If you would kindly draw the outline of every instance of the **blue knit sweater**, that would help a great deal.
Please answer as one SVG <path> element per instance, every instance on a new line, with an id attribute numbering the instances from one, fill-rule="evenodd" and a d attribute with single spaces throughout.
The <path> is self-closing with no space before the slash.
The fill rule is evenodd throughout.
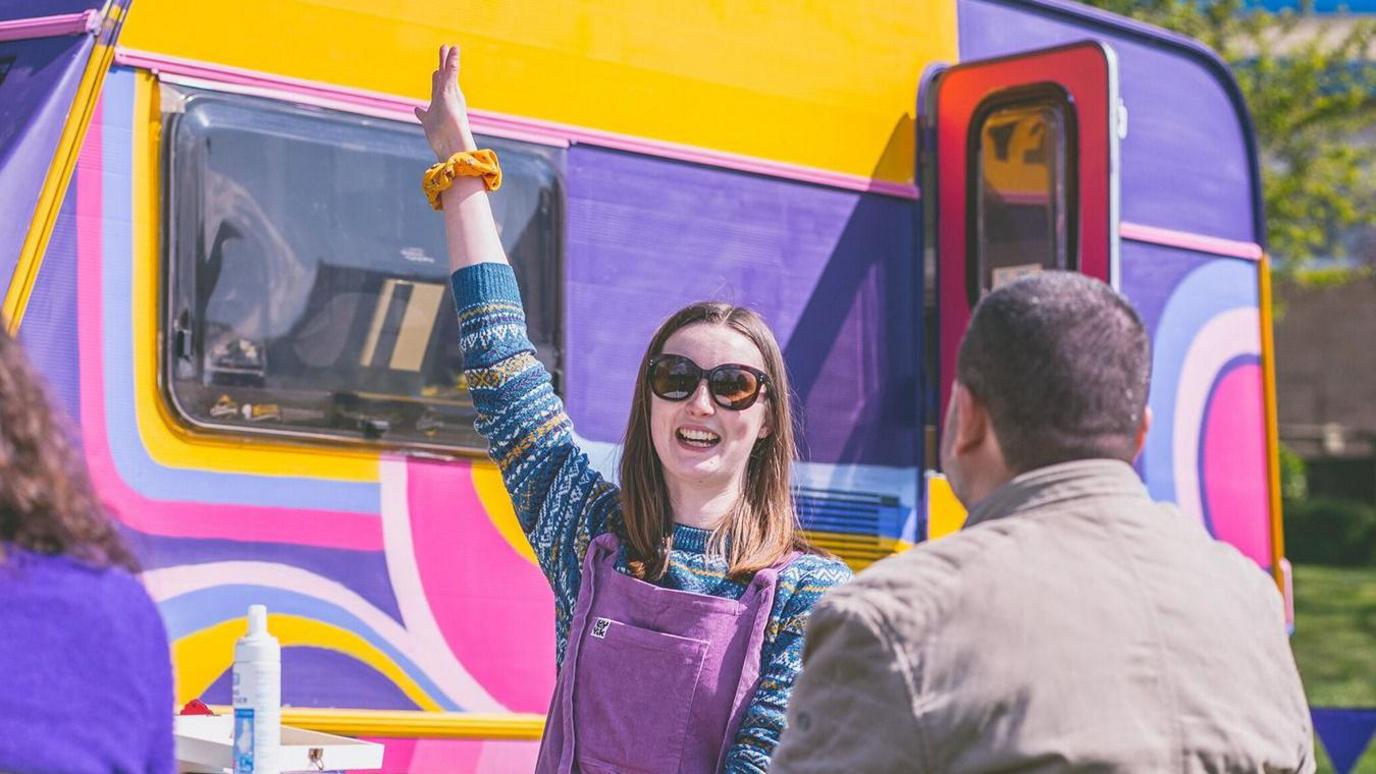
<path id="1" fill-rule="evenodd" d="M 485 263 L 459 270 L 452 278 L 468 384 L 478 416 L 476 429 L 488 439 L 490 454 L 500 467 L 519 520 L 555 593 L 557 663 L 562 663 L 581 580 L 582 562 L 591 539 L 621 524 L 617 488 L 598 473 L 574 443 L 571 424 L 543 366 L 535 359 L 514 274 L 506 264 Z M 727 772 L 764 772 L 784 727 L 787 700 L 801 666 L 802 640 L 807 616 L 824 591 L 851 578 L 850 569 L 838 560 L 805 554 L 781 569 L 761 654 L 761 680 L 725 762 Z M 708 531 L 676 524 L 667 572 L 657 585 L 737 600 L 747 586 L 728 578 L 725 558 L 707 551 Z M 624 550 L 616 569 L 627 573 Z"/>

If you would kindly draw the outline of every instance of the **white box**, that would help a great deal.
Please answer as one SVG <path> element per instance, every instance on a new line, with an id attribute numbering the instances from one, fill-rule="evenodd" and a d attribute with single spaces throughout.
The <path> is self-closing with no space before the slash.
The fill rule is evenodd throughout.
<path id="1" fill-rule="evenodd" d="M 281 736 L 282 743 L 280 757 L 283 772 L 312 772 L 380 769 L 382 765 L 384 747 L 380 744 L 291 727 L 283 725 Z M 233 715 L 188 715 L 174 717 L 175 749 L 179 772 L 202 774 L 232 774 Z"/>

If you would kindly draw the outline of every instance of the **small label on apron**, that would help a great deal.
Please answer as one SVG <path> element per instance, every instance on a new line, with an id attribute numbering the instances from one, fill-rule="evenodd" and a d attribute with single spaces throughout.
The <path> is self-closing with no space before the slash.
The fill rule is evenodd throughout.
<path id="1" fill-rule="evenodd" d="M 608 630 L 613 622 L 610 619 L 598 617 L 595 621 L 591 631 L 591 636 L 600 639 L 604 639 Z"/>

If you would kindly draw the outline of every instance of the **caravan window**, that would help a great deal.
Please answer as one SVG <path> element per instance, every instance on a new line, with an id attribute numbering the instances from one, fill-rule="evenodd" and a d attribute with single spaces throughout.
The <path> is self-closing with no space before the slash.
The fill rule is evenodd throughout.
<path id="1" fill-rule="evenodd" d="M 1073 159 L 1066 149 L 1074 147 L 1072 113 L 1064 95 L 1041 89 L 1029 93 L 1023 91 L 991 97 L 977 112 L 971 126 L 970 172 L 972 205 L 972 265 L 979 295 L 1028 273 L 1048 269 L 1075 269 L 1072 223 Z"/>
<path id="2" fill-rule="evenodd" d="M 170 91 L 165 105 L 167 260 L 164 352 L 167 397 L 183 419 L 198 428 L 452 449 L 483 447 L 472 428 L 474 415 L 462 371 L 441 216 L 430 209 L 420 190 L 420 175 L 433 158 L 418 126 L 246 97 L 195 91 Z M 491 199 L 504 244 L 519 277 L 539 358 L 557 375 L 559 367 L 560 150 L 489 139 L 502 158 L 505 183 Z"/>

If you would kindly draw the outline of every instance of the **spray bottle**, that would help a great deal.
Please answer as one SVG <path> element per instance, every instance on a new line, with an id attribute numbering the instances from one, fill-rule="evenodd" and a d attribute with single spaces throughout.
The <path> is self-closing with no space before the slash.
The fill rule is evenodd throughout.
<path id="1" fill-rule="evenodd" d="M 248 612 L 248 633 L 236 642 L 232 677 L 234 718 L 233 767 L 234 774 L 278 774 L 281 731 L 281 667 L 280 644 L 267 632 L 267 613 L 265 605 L 251 605 Z"/>

